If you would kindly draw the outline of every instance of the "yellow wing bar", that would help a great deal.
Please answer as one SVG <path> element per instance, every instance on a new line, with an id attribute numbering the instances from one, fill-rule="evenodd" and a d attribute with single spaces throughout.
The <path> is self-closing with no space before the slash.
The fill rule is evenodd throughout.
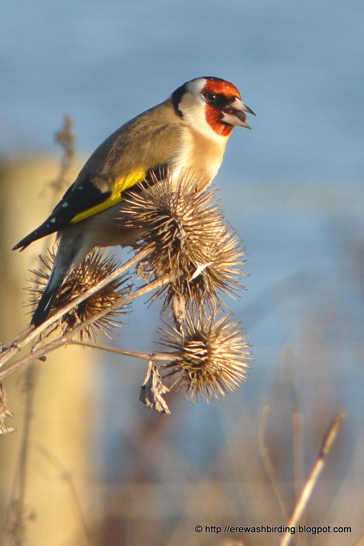
<path id="1" fill-rule="evenodd" d="M 126 190 L 143 181 L 147 173 L 144 169 L 140 169 L 126 175 L 116 180 L 111 195 L 106 200 L 99 204 L 75 215 L 71 222 L 72 223 L 76 223 L 94 215 L 115 205 L 123 200 L 122 193 Z"/>

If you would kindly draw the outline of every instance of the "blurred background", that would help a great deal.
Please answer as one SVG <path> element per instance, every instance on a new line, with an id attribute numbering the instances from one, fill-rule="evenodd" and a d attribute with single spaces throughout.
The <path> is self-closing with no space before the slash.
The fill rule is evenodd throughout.
<path id="1" fill-rule="evenodd" d="M 49 214 L 53 203 L 47 184 L 58 175 L 61 152 L 53 140 L 65 114 L 73 117 L 77 139 L 76 175 L 84 160 L 109 134 L 132 117 L 167 98 L 173 90 L 189 79 L 210 74 L 232 81 L 241 91 L 244 102 L 258 114 L 249 120 L 253 130 L 235 129 L 215 183 L 228 220 L 245 240 L 249 263 L 240 300 L 226 302 L 246 329 L 254 354 L 249 380 L 238 392 L 208 406 L 204 401 L 194 405 L 173 393 L 167 396 L 171 416 L 155 414 L 139 403 L 139 389 L 146 371 L 145 362 L 79 349 L 61 350 L 36 369 L 37 385 L 30 409 L 27 400 L 29 377 L 19 374 L 5 383 L 17 433 L 0 438 L 0 505 L 3 543 L 56 546 L 87 545 L 278 545 L 279 533 L 195 534 L 194 525 L 280 525 L 286 523 L 321 446 L 323 435 L 339 410 L 347 415 L 302 521 L 307 525 L 351 526 L 351 534 L 295 535 L 296 545 L 364 545 L 363 323 L 364 317 L 363 85 L 364 7 L 362 1 L 285 1 L 172 1 L 18 0 L 3 0 L 0 9 L 0 152 L 1 342 L 6 343 L 28 324 L 22 289 L 45 244 L 33 245 L 20 255 L 10 249 Z M 156 351 L 160 322 L 158 304 L 136 303 L 115 343 L 120 347 L 142 351 Z M 24 498 L 22 529 L 9 526 L 18 497 Z M 263 458 L 266 448 L 273 468 L 278 497 Z M 19 486 L 19 463 L 23 468 Z"/>

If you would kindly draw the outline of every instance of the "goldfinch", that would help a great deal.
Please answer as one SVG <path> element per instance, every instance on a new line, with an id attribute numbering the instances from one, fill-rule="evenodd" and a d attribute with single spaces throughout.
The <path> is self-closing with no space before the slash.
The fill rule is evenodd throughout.
<path id="1" fill-rule="evenodd" d="M 132 119 L 107 138 L 94 152 L 81 170 L 75 182 L 71 185 L 45 222 L 18 243 L 13 250 L 26 248 L 31 242 L 58 231 L 59 245 L 50 278 L 31 321 L 36 327 L 46 320 L 57 292 L 66 277 L 94 247 L 129 246 L 135 238 L 133 231 L 124 229 L 118 220 L 125 192 L 157 172 L 168 171 L 175 180 L 184 168 L 199 176 L 202 182 L 212 181 L 221 165 L 226 145 L 234 125 L 248 128 L 246 112 L 256 114 L 242 102 L 240 92 L 232 83 L 216 77 L 200 77 L 187 82 L 173 92 L 167 100 Z"/>

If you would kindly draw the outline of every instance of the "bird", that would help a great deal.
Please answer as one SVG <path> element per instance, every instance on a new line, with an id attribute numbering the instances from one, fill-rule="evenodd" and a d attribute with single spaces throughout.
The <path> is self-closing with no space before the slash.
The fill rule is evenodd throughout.
<path id="1" fill-rule="evenodd" d="M 255 115 L 244 103 L 237 87 L 228 81 L 215 77 L 199 77 L 182 84 L 163 102 L 147 110 L 123 125 L 106 139 L 91 155 L 72 184 L 67 190 L 48 218 L 37 228 L 12 248 L 23 250 L 31 243 L 57 231 L 58 248 L 50 276 L 30 323 L 36 327 L 42 324 L 47 318 L 57 293 L 66 278 L 94 247 L 130 246 L 137 235 L 120 223 L 120 209 L 127 194 L 154 173 L 167 169 L 176 180 L 186 168 L 198 177 L 201 183 L 209 183 L 215 177 L 222 162 L 226 144 L 235 125 L 251 129 L 247 122 L 247 113 Z"/>

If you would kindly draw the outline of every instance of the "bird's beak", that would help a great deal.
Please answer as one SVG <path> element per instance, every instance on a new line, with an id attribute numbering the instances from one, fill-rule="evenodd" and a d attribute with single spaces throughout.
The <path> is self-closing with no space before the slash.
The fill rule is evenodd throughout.
<path id="1" fill-rule="evenodd" d="M 246 128 L 251 129 L 251 128 L 246 121 L 247 119 L 245 112 L 249 113 L 255 116 L 255 113 L 248 107 L 239 99 L 235 98 L 227 107 L 222 110 L 222 114 L 221 121 L 227 124 L 234 126 L 241 126 Z"/>

